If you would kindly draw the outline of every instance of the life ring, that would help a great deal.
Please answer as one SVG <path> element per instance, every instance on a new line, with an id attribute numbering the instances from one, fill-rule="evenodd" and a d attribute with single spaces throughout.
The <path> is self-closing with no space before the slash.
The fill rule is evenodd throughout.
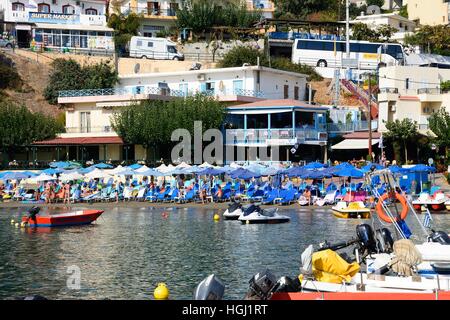
<path id="1" fill-rule="evenodd" d="M 384 201 L 385 200 L 390 197 L 390 193 L 385 193 L 380 197 L 376 206 L 376 210 L 379 217 L 384 221 L 390 223 L 392 223 L 392 219 L 385 213 L 383 208 L 382 205 Z M 400 202 L 402 206 L 402 210 L 400 214 L 400 219 L 403 220 L 405 219 L 408 213 L 408 208 L 406 200 L 406 198 L 402 195 L 396 192 L 395 193 L 395 198 Z M 396 220 L 397 221 L 399 221 L 398 216 Z"/>

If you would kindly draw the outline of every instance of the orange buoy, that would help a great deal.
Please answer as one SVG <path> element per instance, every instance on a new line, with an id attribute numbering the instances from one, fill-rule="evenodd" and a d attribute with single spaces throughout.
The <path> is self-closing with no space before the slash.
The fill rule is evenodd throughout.
<path id="1" fill-rule="evenodd" d="M 382 205 L 384 201 L 385 200 L 392 196 L 388 193 L 385 193 L 380 197 L 376 206 L 376 210 L 379 217 L 384 221 L 390 223 L 392 223 L 392 219 L 385 213 L 383 208 Z M 403 220 L 405 219 L 408 213 L 408 208 L 406 200 L 406 198 L 402 195 L 395 191 L 394 195 L 396 199 L 400 202 L 402 206 L 402 210 L 400 214 L 400 220 L 397 216 L 396 221 Z"/>

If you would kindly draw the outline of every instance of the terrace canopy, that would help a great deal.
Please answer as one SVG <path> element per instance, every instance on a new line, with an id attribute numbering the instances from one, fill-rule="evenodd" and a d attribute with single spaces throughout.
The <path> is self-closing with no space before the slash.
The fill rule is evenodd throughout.
<path id="1" fill-rule="evenodd" d="M 368 149 L 368 145 L 369 145 L 368 139 L 346 139 L 332 146 L 333 151 L 334 150 L 340 150 L 359 149 Z M 379 139 L 372 139 L 372 145 L 379 143 Z"/>

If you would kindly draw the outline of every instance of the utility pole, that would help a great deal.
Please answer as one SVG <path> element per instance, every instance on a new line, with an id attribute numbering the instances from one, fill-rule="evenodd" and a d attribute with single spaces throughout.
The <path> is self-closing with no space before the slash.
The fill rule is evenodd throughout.
<path id="1" fill-rule="evenodd" d="M 373 163 L 374 158 L 373 160 L 372 157 L 372 129 L 371 120 L 372 122 L 371 115 L 371 73 L 369 73 L 368 76 L 368 88 L 369 92 L 368 97 L 368 110 L 369 114 L 368 119 L 368 125 L 369 135 L 368 144 L 369 142 L 368 151 L 369 157 Z"/>
<path id="2" fill-rule="evenodd" d="M 349 36 L 350 38 L 349 25 L 349 0 L 346 0 L 346 54 L 347 64 L 350 58 L 350 43 Z M 348 64 L 347 68 L 346 77 L 344 77 L 348 80 L 350 80 L 350 67 Z"/>

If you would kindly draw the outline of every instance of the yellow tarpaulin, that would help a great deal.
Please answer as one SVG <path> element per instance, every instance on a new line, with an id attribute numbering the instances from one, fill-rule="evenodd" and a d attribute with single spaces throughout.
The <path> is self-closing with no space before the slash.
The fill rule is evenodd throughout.
<path id="1" fill-rule="evenodd" d="M 316 280 L 318 281 L 335 283 L 350 282 L 351 278 L 360 270 L 359 264 L 355 262 L 350 264 L 347 262 L 335 252 L 329 249 L 313 253 L 312 258 L 312 270 Z"/>

